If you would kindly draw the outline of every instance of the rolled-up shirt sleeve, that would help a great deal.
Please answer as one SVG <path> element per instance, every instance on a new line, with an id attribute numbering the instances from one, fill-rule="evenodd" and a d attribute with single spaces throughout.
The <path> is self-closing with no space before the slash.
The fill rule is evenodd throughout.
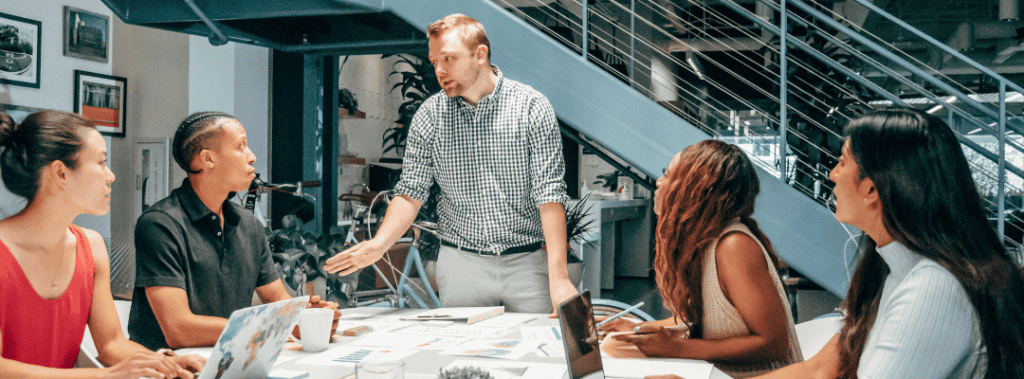
<path id="1" fill-rule="evenodd" d="M 393 192 L 395 196 L 406 195 L 422 203 L 426 202 L 429 197 L 429 190 L 434 183 L 433 144 L 435 130 L 434 119 L 427 101 L 414 116 L 410 128 L 406 146 L 401 177 Z"/>
<path id="2" fill-rule="evenodd" d="M 135 231 L 136 261 L 136 270 L 135 287 L 148 287 L 165 286 L 186 289 L 183 259 L 183 247 L 177 242 L 183 240 L 179 228 L 175 227 L 175 221 L 168 215 L 162 212 L 151 212 L 144 213 L 138 220 Z"/>
<path id="3" fill-rule="evenodd" d="M 565 171 L 565 165 L 562 150 L 561 136 L 554 111 L 547 99 L 543 97 L 537 97 L 530 105 L 528 110 L 529 114 L 530 126 L 528 135 L 530 147 L 530 175 L 531 191 L 530 195 L 537 206 L 547 203 L 559 203 L 564 205 L 568 200 L 564 179 Z"/>

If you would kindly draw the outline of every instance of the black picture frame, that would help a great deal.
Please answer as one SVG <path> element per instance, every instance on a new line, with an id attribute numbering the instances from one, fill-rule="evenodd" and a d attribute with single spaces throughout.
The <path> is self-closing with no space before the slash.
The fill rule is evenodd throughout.
<path id="1" fill-rule="evenodd" d="M 41 22 L 0 12 L 0 83 L 33 88 L 40 88 L 41 66 Z"/>
<path id="2" fill-rule="evenodd" d="M 9 104 L 0 103 L 0 112 L 6 113 L 13 119 L 15 123 L 20 123 L 29 115 L 36 112 L 44 110 L 45 109 L 32 107 Z"/>
<path id="3" fill-rule="evenodd" d="M 109 62 L 110 40 L 110 17 L 105 15 L 69 6 L 64 6 L 63 31 L 63 55 L 71 57 L 105 63 Z"/>
<path id="4" fill-rule="evenodd" d="M 81 70 L 74 70 L 74 112 L 93 122 L 102 134 L 120 137 L 126 136 L 126 130 L 127 78 L 88 72 Z"/>

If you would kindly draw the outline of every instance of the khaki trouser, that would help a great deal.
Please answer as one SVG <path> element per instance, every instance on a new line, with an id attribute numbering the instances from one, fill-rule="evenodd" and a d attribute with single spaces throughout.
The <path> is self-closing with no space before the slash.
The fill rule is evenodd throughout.
<path id="1" fill-rule="evenodd" d="M 551 313 L 553 310 L 550 298 L 547 259 L 547 252 L 543 250 L 525 253 L 497 256 L 472 253 L 441 245 L 437 265 L 437 279 L 442 305 L 448 307 L 505 306 L 505 312 L 542 313 Z"/>

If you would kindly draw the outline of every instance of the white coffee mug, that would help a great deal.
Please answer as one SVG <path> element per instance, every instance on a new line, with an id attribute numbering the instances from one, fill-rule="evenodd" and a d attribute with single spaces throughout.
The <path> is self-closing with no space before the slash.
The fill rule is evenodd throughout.
<path id="1" fill-rule="evenodd" d="M 323 308 L 308 308 L 301 311 L 299 319 L 299 325 L 303 350 L 309 352 L 319 352 L 325 350 L 328 346 L 331 336 L 331 328 L 333 321 L 334 310 Z"/>

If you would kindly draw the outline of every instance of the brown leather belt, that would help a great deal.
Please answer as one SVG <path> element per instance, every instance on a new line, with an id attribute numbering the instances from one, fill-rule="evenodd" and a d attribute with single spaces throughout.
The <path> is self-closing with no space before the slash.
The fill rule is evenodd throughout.
<path id="1" fill-rule="evenodd" d="M 499 253 L 497 253 L 490 251 L 485 251 L 462 247 L 444 240 L 439 240 L 442 245 L 450 247 L 464 251 L 481 255 L 506 255 L 530 252 L 538 250 L 541 248 L 542 243 L 540 242 L 519 246 L 511 247 Z"/>

